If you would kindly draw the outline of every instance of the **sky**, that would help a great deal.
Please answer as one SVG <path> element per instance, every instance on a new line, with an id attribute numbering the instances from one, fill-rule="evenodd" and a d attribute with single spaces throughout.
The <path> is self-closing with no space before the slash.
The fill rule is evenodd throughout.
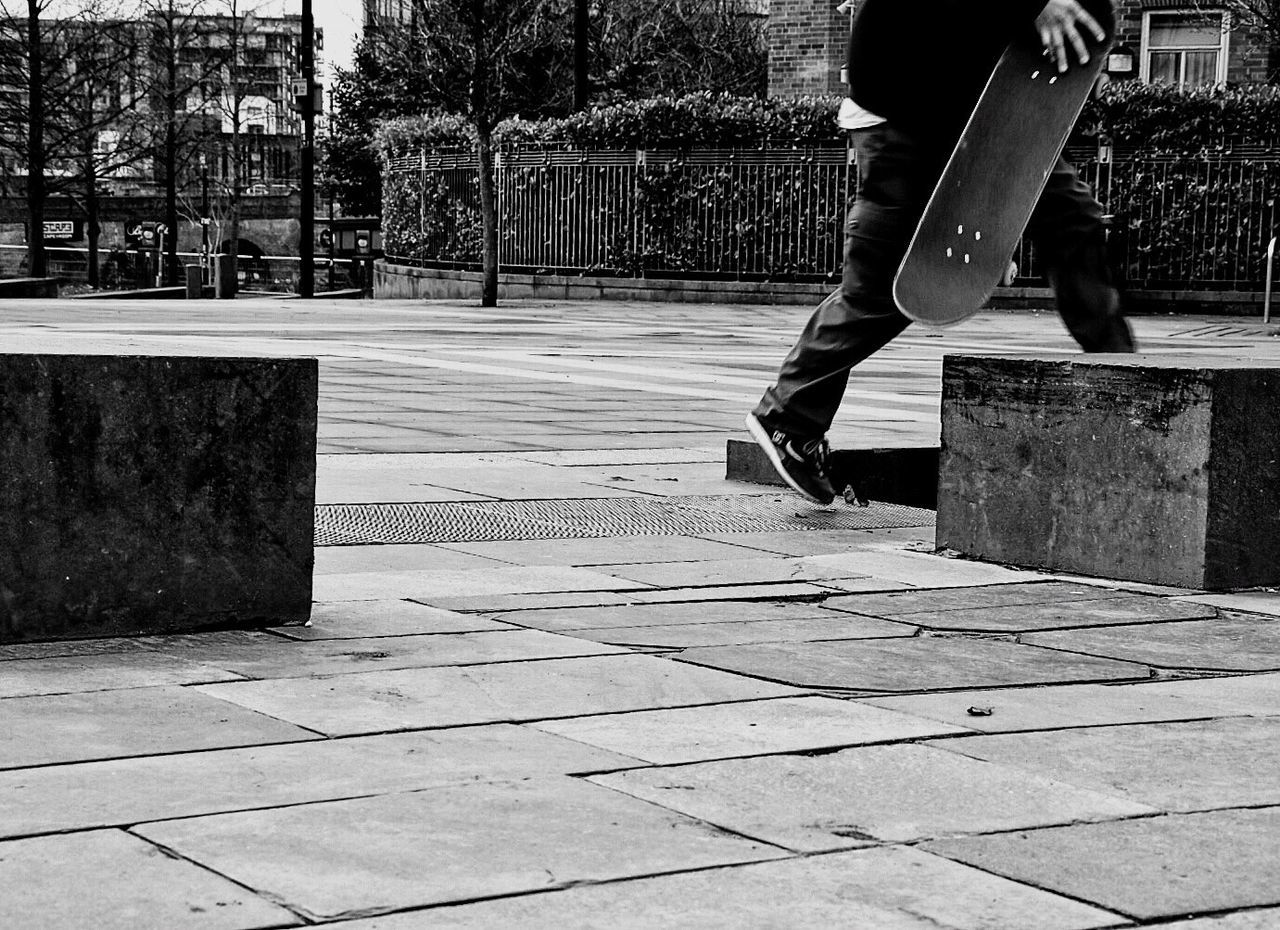
<path id="1" fill-rule="evenodd" d="M 359 0 L 312 0 L 313 16 L 317 27 L 324 29 L 325 45 L 323 53 L 327 66 L 349 67 L 356 37 L 361 30 L 362 6 Z M 301 0 L 290 0 L 285 10 L 292 12 L 301 12 Z M 326 80 L 332 79 L 326 74 Z"/>

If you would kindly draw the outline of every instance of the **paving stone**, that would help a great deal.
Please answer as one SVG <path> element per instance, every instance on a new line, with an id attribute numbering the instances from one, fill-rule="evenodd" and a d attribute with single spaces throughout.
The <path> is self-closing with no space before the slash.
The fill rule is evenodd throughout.
<path id="1" fill-rule="evenodd" d="M 938 554 L 907 551 L 898 546 L 859 549 L 851 563 L 863 574 L 902 586 L 922 587 L 946 587 L 1017 583 L 1048 579 L 1046 575 L 963 559 L 948 558 Z"/>
<path id="2" fill-rule="evenodd" d="M 626 592 L 630 603 L 660 603 L 730 601 L 747 602 L 752 600 L 801 599 L 815 599 L 827 596 L 831 594 L 830 582 L 818 583 L 789 583 L 732 585 L 721 587 L 699 587 L 646 590 L 640 589 Z M 886 585 L 881 581 L 878 585 L 881 589 Z"/>
<path id="3" fill-rule="evenodd" d="M 601 644 L 590 645 L 580 639 L 533 630 L 512 629 L 493 632 L 386 637 L 363 640 L 344 639 L 304 642 L 263 634 L 239 633 L 210 637 L 194 636 L 155 638 L 148 641 L 158 651 L 232 671 L 247 678 L 286 678 L 366 672 L 376 669 L 421 668 L 440 666 L 459 666 L 627 652 L 624 648 Z"/>
<path id="4" fill-rule="evenodd" d="M 6 662 L 0 668 L 0 698 L 39 695 L 106 691 L 110 690 L 239 680 L 241 676 L 219 669 L 148 651 L 124 653 L 57 657 Z"/>
<path id="5" fill-rule="evenodd" d="M 1144 628 L 1139 636 L 1132 629 L 1118 628 L 1040 633 L 1024 636 L 1022 642 L 1067 651 L 1144 663 L 1163 668 L 1239 671 L 1262 671 L 1280 669 L 1280 621 L 1228 613 L 1211 620 L 1165 623 Z"/>
<path id="6" fill-rule="evenodd" d="M 631 767 L 635 759 L 537 731 L 507 724 L 423 733 L 401 734 L 97 762 L 0 772 L 0 835 L 9 836 L 132 824 L 140 822 L 426 789 L 445 785 Z"/>
<path id="7" fill-rule="evenodd" d="M 439 545 L 419 544 L 393 544 L 389 545 L 335 546 L 316 547 L 315 575 L 356 573 L 374 571 L 454 571 L 502 567 L 506 563 L 500 560 L 453 550 Z"/>
<path id="8" fill-rule="evenodd" d="M 800 642 L 913 636 L 917 628 L 910 625 L 881 619 L 832 614 L 827 617 L 806 618 L 789 620 L 735 621 L 575 631 L 568 631 L 569 635 L 599 642 L 636 647 L 683 648 L 758 643 Z"/>
<path id="9" fill-rule="evenodd" d="M 795 689 L 641 655 L 614 656 L 450 668 L 417 669 L 361 673 L 324 678 L 294 678 L 201 688 L 207 694 L 330 735 L 532 720 L 798 695 Z"/>
<path id="10" fill-rule="evenodd" d="M 1280 808 L 1218 811 L 1053 828 L 991 836 L 943 840 L 926 844 L 925 849 L 974 866 L 1142 920 L 1280 904 Z"/>
<path id="11" fill-rule="evenodd" d="M 609 566 L 605 571 L 611 575 L 645 584 L 666 588 L 768 583 L 773 582 L 803 582 L 842 578 L 865 578 L 866 574 L 846 565 L 816 565 L 812 560 L 780 558 L 746 558 L 696 562 L 665 562 Z"/>
<path id="12" fill-rule="evenodd" d="M 143 825 L 136 832 L 301 912 L 310 919 L 329 919 L 377 909 L 403 908 L 555 888 L 574 884 L 779 857 L 781 851 L 715 829 L 660 808 L 574 779 L 548 777 L 518 782 L 466 786 L 265 811 Z"/>
<path id="13" fill-rule="evenodd" d="M 637 583 L 590 570 L 552 566 L 510 566 L 481 570 L 459 571 L 368 572 L 319 576 L 315 578 L 313 599 L 323 602 L 330 602 L 411 598 L 439 606 L 445 606 L 436 599 L 457 597 L 460 592 L 468 592 L 467 596 L 568 592 L 610 591 L 644 587 Z"/>
<path id="14" fill-rule="evenodd" d="M 817 603 L 798 601 L 724 601 L 618 605 L 569 609 L 544 609 L 492 614 L 494 619 L 523 626 L 552 631 L 605 630 L 638 629 L 648 627 L 750 622 L 795 621 L 803 619 L 832 618 L 833 614 Z"/>
<path id="15" fill-rule="evenodd" d="M 871 930 L 1048 930 L 1072 930 L 1113 925 L 1118 918 L 1106 912 L 903 847 L 886 847 L 814 856 L 635 880 L 373 918 L 341 924 L 342 930 L 423 930 L 445 924 L 458 930 L 488 930 L 495 927 L 556 927 L 565 930 L 594 930 L 601 927 L 638 930 L 669 926 L 705 930 L 774 930 L 785 927 L 844 927 Z"/>
<path id="16" fill-rule="evenodd" d="M 734 831 L 801 852 L 855 847 L 881 841 L 904 842 L 956 834 L 979 833 L 1153 813 L 1154 808 L 1061 783 L 1025 771 L 976 761 L 924 745 L 864 746 L 819 756 L 771 756 L 637 770 L 592 776 L 590 780 Z"/>
<path id="17" fill-rule="evenodd" d="M 1187 811 L 1280 804 L 1280 718 L 1238 717 L 1204 721 L 1133 725 L 1022 734 L 980 736 L 946 741 L 937 745 L 948 750 L 995 763 L 1023 768 L 1056 780 L 1099 791 L 1115 793 L 1134 801 L 1167 811 Z"/>
<path id="18" fill-rule="evenodd" d="M 142 649 L 135 638 L 109 637 L 111 638 L 20 643 L 4 645 L 0 643 L 0 661 L 27 659 L 50 658 L 69 656 L 79 656 L 138 651 Z"/>
<path id="19" fill-rule="evenodd" d="M 41 928 L 93 928 L 97 930 L 137 930 L 141 926 L 181 930 L 196 928 L 215 930 L 243 930 L 294 925 L 296 918 L 292 913 L 200 867 L 165 854 L 151 844 L 119 831 L 101 831 L 63 836 L 48 836 L 0 843 L 0 926 L 21 930 Z"/>
<path id="20" fill-rule="evenodd" d="M 1249 706 L 1235 707 L 1189 688 L 1174 692 L 1155 682 L 1111 685 L 1085 684 L 951 692 L 893 697 L 861 698 L 861 702 L 986 732 L 1002 732 L 1179 720 L 1252 714 Z M 1280 714 L 1280 685 L 1278 681 L 1274 703 Z M 988 715 L 971 714 L 969 708 L 989 709 Z M 1193 682 L 1169 683 L 1179 685 Z"/>
<path id="21" fill-rule="evenodd" d="M 422 603 L 442 609 L 468 613 L 492 613 L 553 608 L 569 608 L 628 604 L 634 602 L 634 592 L 617 593 L 610 591 L 591 591 L 587 592 L 555 592 L 531 594 L 441 596 L 434 595 L 415 599 Z"/>
<path id="22" fill-rule="evenodd" d="M 46 695 L 6 699 L 0 714 L 5 722 L 0 727 L 0 769 L 127 756 L 137 756 L 314 739 L 316 735 L 291 725 L 182 688 L 141 688 L 85 694 Z"/>
<path id="23" fill-rule="evenodd" d="M 801 687 L 875 691 L 916 691 L 961 688 L 1148 678 L 1151 672 L 1142 665 L 1037 649 L 1001 640 L 948 637 L 912 638 L 712 647 L 687 650 L 672 657 L 681 661 L 793 684 Z"/>
<path id="24" fill-rule="evenodd" d="M 1173 698 L 1193 700 L 1199 703 L 1212 703 L 1218 710 L 1219 715 L 1249 714 L 1258 716 L 1280 715 L 1280 673 L 1271 673 L 1157 682 L 1152 685 L 1156 692 Z"/>
<path id="25" fill-rule="evenodd" d="M 1213 607 L 1138 596 L 1127 596 L 1098 600 L 1002 607 L 989 607 L 914 613 L 896 616 L 928 629 L 1009 632 L 1164 622 L 1216 617 L 1217 611 Z"/>
<path id="26" fill-rule="evenodd" d="M 1098 587 L 1054 582 L 1040 582 L 922 590 L 908 590 L 830 598 L 823 604 L 829 608 L 874 616 L 893 617 L 905 614 L 986 608 L 997 608 L 1047 604 L 1052 605 L 1114 597 L 1112 592 Z"/>
<path id="27" fill-rule="evenodd" d="M 813 696 L 575 718 L 537 723 L 529 726 L 660 765 L 771 753 L 793 752 L 970 732 L 963 728 L 848 701 Z"/>
<path id="28" fill-rule="evenodd" d="M 1181 599 L 1186 601 L 1213 606 L 1228 610 L 1236 610 L 1276 617 L 1280 617 L 1280 593 L 1273 590 L 1263 590 L 1259 591 L 1245 591 L 1220 594 L 1198 594 L 1186 596 Z"/>
<path id="29" fill-rule="evenodd" d="M 917 542 L 931 546 L 933 541 L 932 526 L 894 528 L 878 530 L 811 530 L 803 532 L 779 532 L 702 534 L 702 538 L 730 543 L 780 555 L 797 557 L 823 555 L 857 551 L 873 546 L 878 549 L 885 543 L 897 543 L 899 548 L 905 548 L 908 543 Z"/>
<path id="30" fill-rule="evenodd" d="M 308 640 L 403 636 L 421 634 L 460 633 L 509 630 L 509 625 L 476 616 L 431 607 L 407 600 L 376 600 L 313 605 L 310 626 L 273 627 L 272 632 L 295 639 Z"/>
<path id="31" fill-rule="evenodd" d="M 1150 924 L 1146 926 L 1165 928 L 1169 930 L 1274 930 L 1280 926 L 1280 908 L 1266 908 L 1258 910 L 1242 911 L 1229 914 Z"/>
<path id="32" fill-rule="evenodd" d="M 630 563 L 686 561 L 698 561 L 753 556 L 755 551 L 745 547 L 688 536 L 640 536 L 596 539 L 524 540 L 446 544 L 444 548 L 524 565 L 550 565 L 593 566 Z"/>

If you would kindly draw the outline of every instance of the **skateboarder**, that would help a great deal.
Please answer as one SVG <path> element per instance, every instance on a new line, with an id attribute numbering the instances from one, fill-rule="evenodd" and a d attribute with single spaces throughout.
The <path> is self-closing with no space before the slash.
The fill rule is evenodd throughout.
<path id="1" fill-rule="evenodd" d="M 854 19 L 848 49 L 849 97 L 840 114 L 841 126 L 851 131 L 857 156 L 859 192 L 846 221 L 841 286 L 818 306 L 771 386 L 746 421 L 748 429 L 787 484 L 807 498 L 825 506 L 836 496 L 826 469 L 826 435 L 844 395 L 851 369 L 900 334 L 910 322 L 894 305 L 892 281 L 928 199 L 1002 51 L 1014 35 L 1034 24 L 1049 60 L 1060 72 L 1089 58 L 1088 44 L 1106 37 L 1094 18 L 1075 0 L 862 0 Z M 1058 158 L 1027 228 L 1055 292 L 1057 309 L 1069 332 L 1086 352 L 1132 352 L 1135 346 L 1107 269 L 1101 207 L 1068 163 Z"/>

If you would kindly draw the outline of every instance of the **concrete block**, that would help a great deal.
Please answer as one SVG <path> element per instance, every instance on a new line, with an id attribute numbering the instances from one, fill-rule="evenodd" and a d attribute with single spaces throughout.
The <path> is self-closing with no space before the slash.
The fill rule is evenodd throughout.
<path id="1" fill-rule="evenodd" d="M 935 447 L 915 447 L 832 450 L 829 465 L 834 486 L 841 492 L 846 485 L 853 485 L 866 499 L 934 510 L 936 500 L 939 450 Z M 726 448 L 726 478 L 745 482 L 783 486 L 782 482 L 762 449 L 753 441 L 729 439 Z"/>
<path id="2" fill-rule="evenodd" d="M 0 547 L 0 642 L 182 631 L 215 626 L 270 626 L 306 620 L 311 603 L 318 364 L 314 359 L 146 357 L 0 354 Z"/>
<path id="3" fill-rule="evenodd" d="M 1210 589 L 1275 585 L 1280 581 L 1280 367 L 1257 360 L 1098 355 L 1057 358 L 947 356 L 944 361 L 937 544 L 979 559 L 1116 579 Z"/>

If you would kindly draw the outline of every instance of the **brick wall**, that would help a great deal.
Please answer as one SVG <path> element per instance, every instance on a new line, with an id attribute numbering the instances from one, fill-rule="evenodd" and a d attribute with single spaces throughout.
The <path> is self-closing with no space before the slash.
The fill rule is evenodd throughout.
<path id="1" fill-rule="evenodd" d="M 836 12 L 834 0 L 769 0 L 769 96 L 788 97 L 812 94 L 841 94 L 845 91 L 840 79 L 849 27 L 849 16 Z"/>
<path id="2" fill-rule="evenodd" d="M 845 90 L 839 79 L 844 56 L 849 24 L 848 16 L 835 12 L 835 0 L 769 0 L 769 95 L 783 97 L 811 94 L 841 94 Z M 1230 39 L 1228 60 L 1228 80 L 1233 82 L 1264 81 L 1280 61 L 1271 61 L 1264 38 L 1240 29 Z M 1140 55 L 1143 12 L 1152 9 L 1192 8 L 1191 0 L 1116 0 L 1117 41 Z"/>

